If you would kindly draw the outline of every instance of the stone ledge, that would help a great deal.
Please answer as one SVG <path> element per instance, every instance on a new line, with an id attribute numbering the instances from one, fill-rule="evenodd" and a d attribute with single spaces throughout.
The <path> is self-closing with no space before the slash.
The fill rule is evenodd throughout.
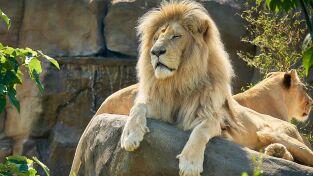
<path id="1" fill-rule="evenodd" d="M 126 65 L 129 66 L 135 66 L 137 62 L 136 58 L 128 57 L 130 58 L 124 58 L 106 57 L 87 56 L 83 56 L 85 57 L 56 57 L 57 61 L 61 64 L 81 65 L 95 65 L 114 66 Z"/>

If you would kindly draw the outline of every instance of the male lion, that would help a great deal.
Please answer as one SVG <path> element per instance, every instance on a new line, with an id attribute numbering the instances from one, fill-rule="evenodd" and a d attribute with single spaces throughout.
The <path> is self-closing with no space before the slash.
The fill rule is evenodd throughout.
<path id="1" fill-rule="evenodd" d="M 156 9 L 150 11 L 141 18 L 138 28 L 141 43 L 139 51 L 140 55 L 137 66 L 139 81 L 139 90 L 134 105 L 131 109 L 130 114 L 121 136 L 121 147 L 128 151 L 133 151 L 138 148 L 145 134 L 149 131 L 146 125 L 146 118 L 152 118 L 171 123 L 183 130 L 193 130 L 187 143 L 180 154 L 178 155 L 179 163 L 180 175 L 199 175 L 203 170 L 204 151 L 207 143 L 211 138 L 216 136 L 221 135 L 221 126 L 230 126 L 235 128 L 236 124 L 227 111 L 228 101 L 231 97 L 230 83 L 233 75 L 233 70 L 220 38 L 217 28 L 204 7 L 199 3 L 188 1 L 171 1 L 162 3 L 160 8 Z"/>

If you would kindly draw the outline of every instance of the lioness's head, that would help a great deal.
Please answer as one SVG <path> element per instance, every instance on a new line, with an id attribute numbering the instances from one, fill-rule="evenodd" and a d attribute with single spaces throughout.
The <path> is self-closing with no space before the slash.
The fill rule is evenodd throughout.
<path id="1" fill-rule="evenodd" d="M 138 33 L 141 42 L 140 49 L 140 58 L 138 64 L 139 72 L 145 69 L 145 73 L 139 73 L 139 77 L 141 75 L 152 73 L 156 79 L 163 80 L 169 78 L 171 78 L 179 72 L 180 75 L 188 72 L 191 78 L 191 73 L 195 73 L 199 76 L 204 74 L 208 69 L 208 62 L 210 46 L 213 48 L 211 54 L 218 53 L 220 54 L 214 58 L 225 57 L 228 63 L 228 59 L 227 54 L 224 52 L 222 43 L 220 42 L 219 33 L 215 24 L 212 20 L 203 6 L 198 3 L 190 1 L 172 1 L 168 2 L 162 2 L 161 7 L 150 11 L 139 20 Z M 226 70 L 231 73 L 223 73 L 226 75 L 231 74 L 232 68 Z"/>
<path id="2" fill-rule="evenodd" d="M 305 121 L 307 119 L 310 112 L 311 108 L 313 102 L 310 96 L 308 95 L 306 87 L 301 81 L 298 76 L 296 70 L 290 70 L 292 71 L 284 72 L 276 72 L 270 73 L 269 78 L 274 79 L 280 80 L 281 86 L 285 96 L 285 100 L 284 100 L 288 108 L 288 116 L 294 118 L 301 121 Z"/>

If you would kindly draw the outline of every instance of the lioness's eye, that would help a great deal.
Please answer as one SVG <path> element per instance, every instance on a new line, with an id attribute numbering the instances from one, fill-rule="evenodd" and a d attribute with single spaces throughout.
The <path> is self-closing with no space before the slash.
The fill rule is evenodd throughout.
<path id="1" fill-rule="evenodd" d="M 173 35 L 171 38 L 171 40 L 177 39 L 181 37 L 181 35 Z"/>

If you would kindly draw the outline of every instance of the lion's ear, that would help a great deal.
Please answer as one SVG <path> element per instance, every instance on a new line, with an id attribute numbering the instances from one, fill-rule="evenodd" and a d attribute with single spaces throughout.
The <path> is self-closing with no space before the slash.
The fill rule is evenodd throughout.
<path id="1" fill-rule="evenodd" d="M 206 33 L 209 27 L 209 21 L 198 16 L 192 15 L 185 17 L 183 24 L 186 29 L 193 34 L 202 34 Z"/>

